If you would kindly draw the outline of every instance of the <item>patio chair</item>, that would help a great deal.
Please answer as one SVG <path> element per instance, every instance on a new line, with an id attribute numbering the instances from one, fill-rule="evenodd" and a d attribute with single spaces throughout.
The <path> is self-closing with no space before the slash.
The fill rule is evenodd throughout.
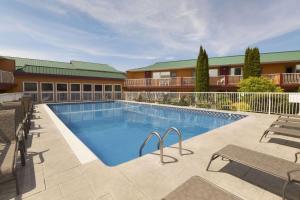
<path id="1" fill-rule="evenodd" d="M 234 145 L 228 145 L 223 148 L 212 155 L 206 170 L 208 171 L 212 161 L 219 157 L 223 159 L 227 159 L 249 167 L 268 174 L 284 180 L 285 183 L 282 189 L 282 198 L 285 199 L 286 195 L 286 191 L 287 185 L 293 183 L 300 184 L 300 164 L 289 161 L 276 157 L 248 149 Z"/>
<path id="2" fill-rule="evenodd" d="M 15 109 L 9 110 L 0 110 L 0 122 L 1 120 L 0 127 L 0 185 L 12 181 L 16 181 L 16 186 L 17 194 L 19 194 L 19 187 L 18 178 L 16 170 L 16 167 L 18 155 L 18 151 L 20 151 L 21 161 L 22 166 L 26 165 L 25 164 L 25 143 L 24 138 L 22 132 L 22 124 L 19 125 L 16 131 L 15 127 Z"/>
<path id="3" fill-rule="evenodd" d="M 296 123 L 300 123 L 300 118 L 286 117 L 282 117 L 280 116 L 276 121 L 291 122 Z"/>
<path id="4" fill-rule="evenodd" d="M 23 101 L 12 101 L 10 102 L 5 102 L 1 104 L 0 105 L 0 110 L 3 110 L 16 109 L 15 118 L 16 116 L 16 124 L 15 122 L 16 128 L 17 128 L 19 124 L 23 124 L 24 132 L 25 139 L 27 139 L 28 134 L 29 132 L 31 120 L 30 122 L 30 114 L 26 112 L 26 110 L 25 106 L 26 106 Z"/>
<path id="5" fill-rule="evenodd" d="M 261 142 L 264 137 L 268 137 L 267 136 L 271 131 L 273 134 L 287 136 L 291 137 L 300 138 L 300 130 L 290 128 L 276 127 L 272 126 L 274 127 L 269 127 L 263 134 L 260 139 L 259 142 Z M 288 125 L 286 126 L 291 126 L 290 123 L 285 123 Z"/>
<path id="6" fill-rule="evenodd" d="M 296 123 L 287 121 L 288 122 L 282 121 L 274 121 L 271 125 L 271 127 L 285 127 L 297 129 L 300 129 L 300 123 Z"/>
<path id="7" fill-rule="evenodd" d="M 188 180 L 173 191 L 166 196 L 163 200 L 213 200 L 211 199 L 218 200 L 240 200 L 242 199 L 226 191 L 212 183 L 198 176 L 193 176 Z"/>
<path id="8" fill-rule="evenodd" d="M 292 114 L 285 114 L 283 115 L 278 116 L 281 118 L 293 118 L 300 119 L 300 115 Z"/>

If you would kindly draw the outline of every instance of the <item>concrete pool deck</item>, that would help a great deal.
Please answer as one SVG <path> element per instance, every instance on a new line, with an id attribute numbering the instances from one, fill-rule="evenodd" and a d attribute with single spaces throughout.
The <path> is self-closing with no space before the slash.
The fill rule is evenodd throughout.
<path id="1" fill-rule="evenodd" d="M 33 129 L 31 131 L 28 143 L 28 154 L 26 166 L 20 170 L 19 174 L 22 194 L 14 198 L 14 186 L 5 185 L 6 189 L 1 191 L 0 199 L 26 199 L 31 200 L 38 199 L 65 200 L 69 199 L 128 200 L 142 199 L 151 200 L 161 199 L 193 175 L 198 175 L 239 196 L 245 199 L 281 199 L 280 194 L 284 181 L 233 162 L 229 163 L 218 159 L 211 165 L 211 169 L 217 172 L 209 172 L 205 170 L 210 158 L 213 153 L 228 144 L 234 144 L 293 161 L 295 152 L 300 148 L 300 140 L 286 137 L 273 136 L 264 140 L 269 142 L 258 142 L 263 132 L 277 117 L 273 115 L 259 114 L 253 114 L 249 113 L 248 117 L 222 127 L 213 130 L 205 134 L 183 141 L 184 152 L 188 155 L 180 156 L 177 148 L 164 148 L 165 160 L 172 163 L 164 164 L 159 163 L 159 155 L 153 153 L 114 167 L 108 167 L 99 160 L 95 160 L 85 164 L 81 164 L 45 109 L 43 105 L 37 105 L 36 110 Z"/>

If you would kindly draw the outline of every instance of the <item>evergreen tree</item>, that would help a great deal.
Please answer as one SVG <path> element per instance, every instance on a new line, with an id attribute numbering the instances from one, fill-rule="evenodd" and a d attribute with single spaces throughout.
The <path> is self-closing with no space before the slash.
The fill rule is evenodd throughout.
<path id="1" fill-rule="evenodd" d="M 257 48 L 250 48 L 248 47 L 245 52 L 245 56 L 243 72 L 243 78 L 245 79 L 249 77 L 255 77 L 260 76 L 261 72 L 260 63 L 260 56 L 259 49 Z"/>
<path id="2" fill-rule="evenodd" d="M 252 51 L 253 57 L 252 70 L 252 74 L 250 75 L 257 77 L 259 77 L 261 74 L 260 59 L 260 53 L 258 48 L 253 48 Z"/>
<path id="3" fill-rule="evenodd" d="M 196 84 L 195 91 L 198 92 L 205 92 L 209 90 L 209 71 L 208 56 L 206 52 L 201 45 L 197 61 L 196 70 Z"/>

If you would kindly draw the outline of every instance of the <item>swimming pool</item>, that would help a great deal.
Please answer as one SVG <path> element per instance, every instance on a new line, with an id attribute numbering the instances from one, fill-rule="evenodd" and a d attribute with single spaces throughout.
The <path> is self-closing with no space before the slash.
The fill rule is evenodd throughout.
<path id="1" fill-rule="evenodd" d="M 208 131 L 230 123 L 245 117 L 244 115 L 197 110 L 162 106 L 144 104 L 121 102 L 103 102 L 83 103 L 61 104 L 48 104 L 51 109 L 66 126 L 100 159 L 108 166 L 114 166 L 139 157 L 139 148 L 147 136 L 152 131 L 158 131 L 161 135 L 170 127 L 175 127 L 182 131 L 183 140 L 199 135 Z M 144 148 L 144 154 L 152 152 L 156 150 L 157 139 L 153 138 Z M 178 142 L 178 136 L 175 134 L 170 134 L 163 145 L 168 146 Z"/>

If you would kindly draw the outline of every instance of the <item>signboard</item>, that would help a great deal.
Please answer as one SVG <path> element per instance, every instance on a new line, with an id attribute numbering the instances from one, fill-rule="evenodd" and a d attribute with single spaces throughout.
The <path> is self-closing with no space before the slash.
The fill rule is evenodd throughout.
<path id="1" fill-rule="evenodd" d="M 297 93 L 291 93 L 293 94 L 289 94 L 289 103 L 300 103 L 300 92 L 299 94 Z"/>

